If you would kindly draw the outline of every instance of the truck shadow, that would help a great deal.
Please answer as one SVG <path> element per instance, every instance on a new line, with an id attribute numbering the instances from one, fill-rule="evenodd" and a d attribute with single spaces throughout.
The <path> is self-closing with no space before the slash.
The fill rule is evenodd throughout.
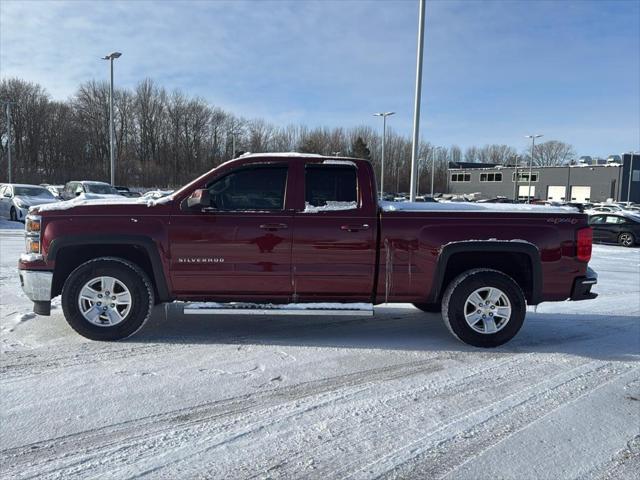
<path id="1" fill-rule="evenodd" d="M 170 307 L 166 313 L 159 307 L 145 327 L 127 342 L 136 343 L 207 344 L 243 344 L 287 346 L 354 348 L 411 351 L 452 351 L 487 352 L 487 350 L 470 347 L 456 340 L 445 327 L 439 314 L 426 314 L 413 308 L 378 308 L 375 317 L 287 316 L 233 316 L 185 315 Z M 593 314 L 535 313 L 529 312 L 523 327 L 516 337 L 506 345 L 490 351 L 498 353 L 563 353 L 598 359 L 613 360 L 640 361 L 640 323 L 637 317 Z"/>

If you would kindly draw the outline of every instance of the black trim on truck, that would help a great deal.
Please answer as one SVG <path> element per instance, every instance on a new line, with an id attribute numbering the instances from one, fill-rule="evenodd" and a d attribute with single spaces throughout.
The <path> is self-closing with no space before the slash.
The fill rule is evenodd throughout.
<path id="1" fill-rule="evenodd" d="M 95 245 L 112 245 L 135 246 L 143 248 L 149 259 L 152 268 L 153 278 L 158 295 L 158 302 L 167 302 L 172 299 L 168 289 L 163 267 L 156 244 L 151 238 L 145 236 L 127 235 L 83 235 L 79 236 L 67 236 L 52 240 L 47 253 L 47 260 L 55 260 L 57 253 L 64 248 L 72 246 Z"/>
<path id="2" fill-rule="evenodd" d="M 467 253 L 471 252 L 476 253 L 488 252 L 497 253 L 515 253 L 524 254 L 529 257 L 531 265 L 532 284 L 530 298 L 527 299 L 529 305 L 535 305 L 541 303 L 542 299 L 542 271 L 540 253 L 538 249 L 534 244 L 524 241 L 489 240 L 478 241 L 467 241 L 453 242 L 446 245 L 442 248 L 439 256 L 434 277 L 434 282 L 428 299 L 428 303 L 438 303 L 443 290 L 446 286 L 444 282 L 449 260 L 454 255 L 460 253 Z"/>
<path id="3" fill-rule="evenodd" d="M 599 295 L 591 291 L 591 287 L 597 283 L 597 273 L 589 267 L 587 269 L 586 276 L 582 276 L 575 279 L 574 282 L 570 299 L 574 301 L 586 300 L 595 298 Z"/>

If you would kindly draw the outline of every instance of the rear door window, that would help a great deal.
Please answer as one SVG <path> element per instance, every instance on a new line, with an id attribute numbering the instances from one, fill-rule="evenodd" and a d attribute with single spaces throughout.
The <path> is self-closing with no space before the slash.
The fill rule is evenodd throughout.
<path id="1" fill-rule="evenodd" d="M 338 165 L 308 164 L 305 169 L 305 212 L 357 209 L 357 172 L 355 166 L 345 165 Z"/>

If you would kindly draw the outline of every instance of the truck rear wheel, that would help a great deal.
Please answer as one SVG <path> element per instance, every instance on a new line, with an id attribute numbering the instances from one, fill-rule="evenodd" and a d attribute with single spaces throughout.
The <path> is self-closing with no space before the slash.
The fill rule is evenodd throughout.
<path id="1" fill-rule="evenodd" d="M 526 312 L 526 300 L 520 287 L 511 277 L 499 271 L 487 269 L 473 269 L 461 274 L 450 283 L 445 291 L 442 301 L 442 315 L 446 326 L 456 338 L 472 346 L 488 348 L 497 347 L 511 340 L 519 331 L 523 323 Z"/>
<path id="2" fill-rule="evenodd" d="M 71 273 L 65 282 L 62 293 L 62 306 L 65 317 L 70 326 L 81 335 L 92 340 L 118 340 L 131 336 L 141 328 L 149 317 L 154 303 L 153 288 L 148 276 L 136 265 L 125 260 L 113 257 L 102 257 L 85 262 Z"/>

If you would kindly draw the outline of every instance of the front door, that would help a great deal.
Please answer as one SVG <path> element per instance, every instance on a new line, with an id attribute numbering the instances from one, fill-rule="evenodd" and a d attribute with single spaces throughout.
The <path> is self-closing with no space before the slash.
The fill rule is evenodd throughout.
<path id="1" fill-rule="evenodd" d="M 213 180 L 207 187 L 211 200 L 210 208 L 183 211 L 171 219 L 170 235 L 171 255 L 171 272 L 173 287 L 179 298 L 205 298 L 225 301 L 242 300 L 269 300 L 288 301 L 291 294 L 291 251 L 293 224 L 293 213 L 287 209 L 286 200 L 288 169 L 287 161 L 242 167 Z"/>
<path id="2" fill-rule="evenodd" d="M 362 198 L 372 198 L 372 193 L 364 172 L 360 172 L 352 162 L 341 162 L 333 163 L 307 163 L 302 174 L 304 179 L 299 186 L 304 188 L 304 205 L 296 211 L 292 260 L 294 267 L 294 297 L 301 301 L 370 301 L 374 285 L 375 255 L 376 211 L 370 200 L 364 203 Z"/>

